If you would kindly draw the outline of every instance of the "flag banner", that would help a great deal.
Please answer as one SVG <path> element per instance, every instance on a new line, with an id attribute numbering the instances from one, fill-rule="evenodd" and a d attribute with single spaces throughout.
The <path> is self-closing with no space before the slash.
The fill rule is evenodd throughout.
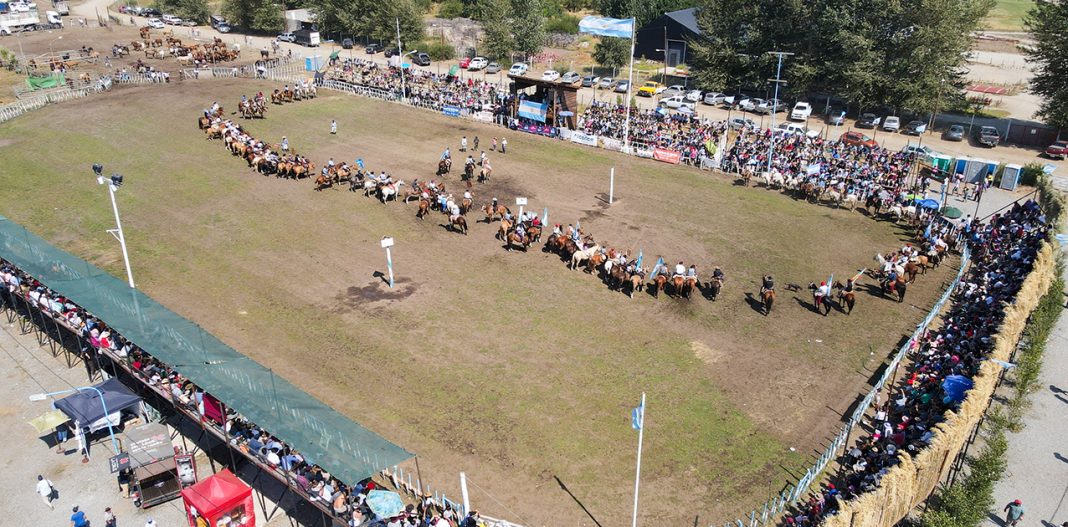
<path id="1" fill-rule="evenodd" d="M 654 266 L 650 275 L 650 280 L 654 280 L 664 265 L 664 261 L 662 257 L 660 257 Z"/>
<path id="2" fill-rule="evenodd" d="M 364 162 L 362 158 L 360 158 L 356 160 L 357 167 L 358 166 L 361 170 L 365 169 L 365 167 Z"/>
<path id="3" fill-rule="evenodd" d="M 632 410 L 632 428 L 636 430 L 641 430 L 643 426 L 644 413 L 644 409 L 642 404 L 640 404 Z"/>
<path id="4" fill-rule="evenodd" d="M 635 263 L 635 267 L 639 268 L 641 267 L 643 260 L 643 252 L 641 249 Z"/>
<path id="5" fill-rule="evenodd" d="M 544 123 L 546 121 L 546 117 L 548 104 L 543 103 L 539 103 L 532 101 L 525 100 L 520 103 L 518 114 L 521 117 Z"/>
<path id="6" fill-rule="evenodd" d="M 632 38 L 634 30 L 634 19 L 620 19 L 590 16 L 586 16 L 579 22 L 579 31 L 582 32 L 602 36 L 626 38 Z"/>

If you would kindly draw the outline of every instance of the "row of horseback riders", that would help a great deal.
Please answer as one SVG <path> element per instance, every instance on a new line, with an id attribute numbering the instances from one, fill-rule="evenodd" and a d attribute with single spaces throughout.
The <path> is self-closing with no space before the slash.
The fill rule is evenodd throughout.
<path id="1" fill-rule="evenodd" d="M 262 91 L 255 94 L 250 100 L 247 96 L 242 95 L 241 100 L 238 105 L 238 111 L 243 118 L 250 119 L 254 117 L 259 118 L 264 118 L 267 108 L 266 99 Z"/>
<path id="2" fill-rule="evenodd" d="M 314 83 L 308 82 L 307 80 L 303 80 L 295 83 L 291 89 L 287 83 L 282 89 L 275 88 L 271 95 L 271 103 L 280 105 L 285 102 L 290 102 L 299 101 L 303 99 L 311 99 L 317 97 L 317 89 Z"/>
<path id="3" fill-rule="evenodd" d="M 478 183 L 485 183 L 489 181 L 493 169 L 485 151 L 481 151 L 478 161 L 470 153 L 464 161 L 464 171 L 461 180 L 469 182 L 476 177 L 476 169 Z M 435 175 L 439 177 L 444 176 L 451 172 L 452 164 L 452 160 L 450 148 L 446 147 L 439 159 L 437 171 Z"/>
<path id="4" fill-rule="evenodd" d="M 288 140 L 285 136 L 279 145 L 274 146 L 256 139 L 242 129 L 241 125 L 229 119 L 221 119 L 222 110 L 216 103 L 212 109 L 205 110 L 205 116 L 200 118 L 199 124 L 208 136 L 209 140 L 221 139 L 224 145 L 232 154 L 245 160 L 248 166 L 265 175 L 273 174 L 288 179 L 299 179 L 310 176 L 315 170 L 315 165 L 306 157 L 290 152 Z"/>

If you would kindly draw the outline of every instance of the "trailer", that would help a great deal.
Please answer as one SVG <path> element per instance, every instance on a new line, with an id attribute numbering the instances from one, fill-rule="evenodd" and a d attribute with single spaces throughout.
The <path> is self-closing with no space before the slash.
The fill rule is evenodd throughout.
<path id="1" fill-rule="evenodd" d="M 0 14 L 0 35 L 8 35 L 19 31 L 36 29 L 40 22 L 40 18 L 37 10 L 33 10 L 26 12 L 11 12 Z"/>
<path id="2" fill-rule="evenodd" d="M 64 16 L 69 16 L 69 7 L 66 1 L 58 1 L 53 4 L 54 9 L 61 15 Z"/>

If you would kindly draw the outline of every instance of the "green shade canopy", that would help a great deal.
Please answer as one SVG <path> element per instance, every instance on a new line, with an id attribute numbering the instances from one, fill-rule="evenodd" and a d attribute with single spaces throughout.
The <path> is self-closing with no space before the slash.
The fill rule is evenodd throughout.
<path id="1" fill-rule="evenodd" d="M 138 290 L 85 261 L 55 247 L 5 217 L 0 216 L 0 255 L 37 279 L 42 283 L 98 317 L 126 338 L 163 362 L 175 368 L 204 390 L 304 455 L 310 462 L 318 464 L 342 480 L 353 484 L 412 457 L 410 453 L 349 419 L 275 374 L 270 370 L 226 345 L 192 322 L 176 314 Z"/>
<path id="2" fill-rule="evenodd" d="M 953 207 L 946 207 L 942 213 L 944 217 L 951 219 L 956 219 L 961 218 L 963 214 L 961 210 L 957 208 Z"/>

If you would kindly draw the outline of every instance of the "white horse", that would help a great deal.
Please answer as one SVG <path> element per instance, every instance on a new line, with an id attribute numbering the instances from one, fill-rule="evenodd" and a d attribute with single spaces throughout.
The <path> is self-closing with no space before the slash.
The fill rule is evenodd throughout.
<path id="1" fill-rule="evenodd" d="M 600 250 L 600 246 L 595 244 L 594 246 L 584 250 L 577 251 L 572 255 L 570 267 L 573 270 L 577 269 L 581 264 L 589 259 Z"/>
<path id="2" fill-rule="evenodd" d="M 894 215 L 899 222 L 902 218 L 906 218 L 910 219 L 916 216 L 917 208 L 914 206 L 903 207 L 899 204 L 894 204 L 888 211 Z"/>
<path id="3" fill-rule="evenodd" d="M 380 191 L 380 198 L 383 204 L 384 203 L 396 198 L 399 190 L 405 183 L 402 179 L 394 183 L 383 186 Z"/>
<path id="4" fill-rule="evenodd" d="M 854 211 L 859 201 L 859 196 L 854 193 L 850 193 L 845 196 L 842 201 L 847 205 L 850 212 Z"/>
<path id="5" fill-rule="evenodd" d="M 767 188 L 781 188 L 785 182 L 784 178 L 780 172 L 776 169 L 772 169 L 770 172 L 766 171 L 762 172 L 761 177 L 764 181 Z"/>

